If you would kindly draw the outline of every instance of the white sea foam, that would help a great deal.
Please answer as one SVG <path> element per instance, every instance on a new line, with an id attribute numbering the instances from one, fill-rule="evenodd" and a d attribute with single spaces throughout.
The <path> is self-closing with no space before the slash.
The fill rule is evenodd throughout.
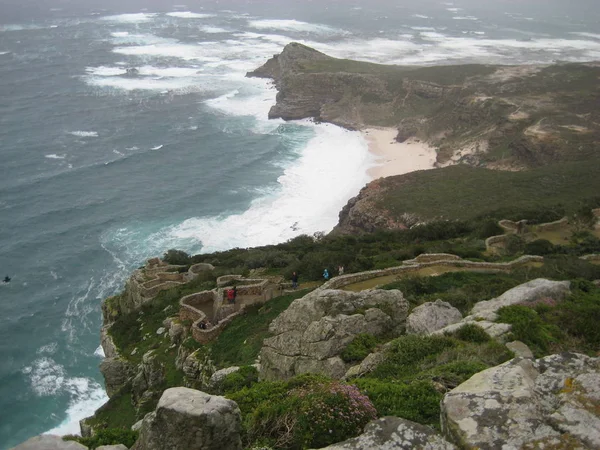
<path id="1" fill-rule="evenodd" d="M 68 133 L 71 134 L 71 135 L 79 137 L 98 137 L 98 132 L 92 131 L 74 131 Z"/>
<path id="2" fill-rule="evenodd" d="M 65 159 L 66 155 L 48 154 L 44 156 L 46 157 L 44 158 L 53 159 Z"/>
<path id="3" fill-rule="evenodd" d="M 162 149 L 164 145 L 161 144 L 151 148 L 151 150 L 158 150 Z"/>
<path id="4" fill-rule="evenodd" d="M 277 190 L 254 201 L 246 212 L 225 217 L 197 218 L 189 219 L 178 225 L 167 229 L 162 234 L 166 240 L 195 240 L 203 244 L 203 250 L 208 252 L 227 249 L 235 246 L 244 247 L 272 244 L 284 241 L 300 234 L 310 234 L 320 231 L 329 231 L 337 222 L 339 209 L 369 180 L 365 170 L 371 163 L 366 142 L 359 133 L 345 130 L 329 124 L 316 125 L 304 121 L 305 126 L 314 127 L 315 135 L 300 152 L 299 159 L 286 169 L 278 181 L 279 186 Z"/>
<path id="5" fill-rule="evenodd" d="M 257 29 L 272 29 L 296 32 L 304 32 L 322 34 L 329 34 L 344 33 L 343 30 L 333 28 L 326 25 L 318 24 L 314 24 L 296 20 L 270 19 L 264 19 L 260 20 L 251 20 L 248 22 L 250 27 Z"/>
<path id="6" fill-rule="evenodd" d="M 0 56 L 5 55 L 10 53 L 10 51 L 1 51 L 0 54 Z"/>
<path id="7" fill-rule="evenodd" d="M 69 405 L 66 412 L 67 416 L 62 423 L 46 432 L 46 434 L 64 435 L 69 434 L 80 434 L 80 430 L 79 421 L 84 418 L 93 415 L 94 412 L 108 400 L 106 393 L 100 384 L 93 380 L 81 377 L 74 377 L 70 378 L 66 378 L 61 388 L 70 395 Z"/>
<path id="8" fill-rule="evenodd" d="M 192 19 L 201 19 L 213 17 L 215 16 L 213 14 L 209 14 L 195 13 L 188 11 L 183 11 L 179 12 L 172 12 L 165 14 L 168 16 L 179 18 Z"/>
<path id="9" fill-rule="evenodd" d="M 430 17 L 425 15 L 419 14 L 413 14 L 413 17 L 418 18 L 429 19 Z"/>
<path id="10" fill-rule="evenodd" d="M 102 21 L 103 20 L 114 22 L 125 23 L 143 23 L 152 21 L 157 15 L 156 13 L 132 13 L 130 14 L 125 14 L 106 16 L 102 17 Z"/>
<path id="11" fill-rule="evenodd" d="M 462 8 L 459 8 L 453 7 L 451 8 L 446 8 L 447 10 L 448 11 L 456 13 L 457 12 L 462 10 Z"/>
<path id="12" fill-rule="evenodd" d="M 100 344 L 94 352 L 94 355 L 100 357 L 100 358 L 104 358 L 105 356 L 104 350 L 103 349 L 101 345 Z"/>
<path id="13" fill-rule="evenodd" d="M 120 38 L 125 37 L 129 35 L 129 32 L 113 32 L 112 34 L 111 32 L 111 36 Z"/>
<path id="14" fill-rule="evenodd" d="M 472 16 L 454 16 L 453 19 L 456 20 L 468 20 L 475 21 L 480 20 L 476 17 Z"/>
<path id="15" fill-rule="evenodd" d="M 199 28 L 202 30 L 200 31 L 211 34 L 224 33 L 230 32 L 229 31 L 223 28 L 212 26 L 203 26 Z"/>
<path id="16" fill-rule="evenodd" d="M 569 34 L 577 35 L 594 39 L 596 39 L 600 40 L 600 34 L 595 33 L 583 32 L 573 32 Z"/>

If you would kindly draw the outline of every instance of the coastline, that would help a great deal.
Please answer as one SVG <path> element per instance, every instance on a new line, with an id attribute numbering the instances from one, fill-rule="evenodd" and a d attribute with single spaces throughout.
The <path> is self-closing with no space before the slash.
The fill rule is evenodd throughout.
<path id="1" fill-rule="evenodd" d="M 366 170 L 369 177 L 373 180 L 383 177 L 406 174 L 415 171 L 433 169 L 435 165 L 437 153 L 435 149 L 427 144 L 415 138 L 411 138 L 402 143 L 396 141 L 397 130 L 393 128 L 368 127 L 360 131 L 367 142 L 369 151 L 375 158 L 375 165 Z"/>

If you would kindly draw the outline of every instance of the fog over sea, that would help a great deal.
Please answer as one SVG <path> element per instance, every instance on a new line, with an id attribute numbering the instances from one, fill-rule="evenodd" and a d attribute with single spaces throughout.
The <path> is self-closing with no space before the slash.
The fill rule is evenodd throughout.
<path id="1" fill-rule="evenodd" d="M 278 243 L 304 233 L 330 230 L 336 223 L 339 209 L 369 180 L 365 170 L 374 163 L 360 134 L 329 125 L 266 119 L 277 93 L 267 80 L 247 79 L 244 73 L 259 66 L 291 41 L 299 41 L 333 56 L 394 64 L 502 63 L 510 64 L 600 60 L 600 8 L 594 0 L 429 1 L 328 0 L 310 1 L 180 1 L 183 5 L 164 1 L 0 0 L 0 277 L 12 276 L 12 282 L 0 285 L 0 449 L 7 449 L 43 431 L 61 434 L 78 432 L 78 420 L 91 414 L 107 399 L 98 367 L 102 357 L 99 340 L 101 300 L 121 290 L 128 275 L 146 259 L 175 247 L 194 253 Z"/>

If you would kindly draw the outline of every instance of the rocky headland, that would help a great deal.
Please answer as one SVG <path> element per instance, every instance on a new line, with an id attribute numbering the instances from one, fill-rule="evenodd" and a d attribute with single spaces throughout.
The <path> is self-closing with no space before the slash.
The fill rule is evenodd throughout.
<path id="1" fill-rule="evenodd" d="M 485 189 L 489 179 L 492 186 L 521 185 L 533 186 L 548 185 L 547 178 L 566 181 L 566 185 L 552 186 L 542 195 L 558 198 L 571 186 L 587 195 L 593 176 L 588 172 L 600 169 L 597 150 L 600 140 L 600 113 L 597 107 L 600 102 L 600 64 L 594 63 L 519 66 L 461 65 L 427 67 L 407 66 L 390 66 L 334 58 L 298 43 L 291 43 L 261 67 L 247 75 L 273 79 L 278 90 L 277 101 L 268 115 L 288 120 L 306 118 L 333 123 L 347 128 L 363 130 L 369 127 L 391 127 L 397 129 L 396 141 L 404 142 L 410 139 L 426 143 L 437 150 L 436 167 L 441 168 L 458 164 L 479 168 L 512 171 L 534 170 L 531 175 L 500 175 L 496 173 L 446 169 L 434 174 L 418 173 L 377 180 L 366 186 L 356 198 L 351 199 L 340 215 L 340 221 L 336 231 L 345 233 L 368 232 L 378 229 L 406 228 L 425 220 L 463 218 L 451 208 L 437 208 L 442 204 L 454 205 L 465 197 L 469 202 L 474 192 L 482 188 L 479 202 L 470 209 L 485 215 L 499 198 L 513 197 L 518 208 L 524 195 L 517 190 Z M 425 197 L 421 209 L 397 200 L 411 195 L 424 184 L 431 186 L 428 191 L 418 193 Z M 571 164 L 569 174 L 563 164 Z M 579 189 L 581 182 L 586 183 L 586 189 Z"/>

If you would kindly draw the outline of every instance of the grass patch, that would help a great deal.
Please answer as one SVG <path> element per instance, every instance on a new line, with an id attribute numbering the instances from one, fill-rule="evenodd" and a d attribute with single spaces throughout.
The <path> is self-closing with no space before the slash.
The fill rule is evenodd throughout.
<path id="1" fill-rule="evenodd" d="M 460 165 L 380 179 L 381 188 L 385 191 L 377 205 L 381 210 L 386 210 L 395 219 L 399 219 L 406 212 L 417 214 L 420 218 L 430 220 L 436 218 L 470 220 L 486 216 L 498 218 L 547 222 L 576 211 L 585 203 L 594 200 L 595 205 L 600 188 L 600 179 L 597 175 L 600 168 L 600 160 L 596 159 L 551 165 L 532 170 L 520 172 L 497 171 Z M 548 214 L 555 210 L 559 214 Z"/>
<path id="2" fill-rule="evenodd" d="M 398 289 L 402 291 L 406 299 L 414 306 L 438 299 L 445 301 L 457 308 L 464 314 L 468 312 L 476 302 L 492 298 L 500 295 L 507 290 L 523 282 L 525 276 L 519 273 L 509 274 L 466 272 L 451 272 L 433 277 L 408 277 L 387 285 L 382 289 Z"/>
<path id="3" fill-rule="evenodd" d="M 269 336 L 268 328 L 273 319 L 290 306 L 292 301 L 307 294 L 309 290 L 302 290 L 291 294 L 282 296 L 273 299 L 263 305 L 256 305 L 247 309 L 245 314 L 234 319 L 225 329 L 211 346 L 215 364 L 219 367 L 227 367 L 235 365 L 241 366 L 254 364 L 262 345 L 264 338 Z"/>

